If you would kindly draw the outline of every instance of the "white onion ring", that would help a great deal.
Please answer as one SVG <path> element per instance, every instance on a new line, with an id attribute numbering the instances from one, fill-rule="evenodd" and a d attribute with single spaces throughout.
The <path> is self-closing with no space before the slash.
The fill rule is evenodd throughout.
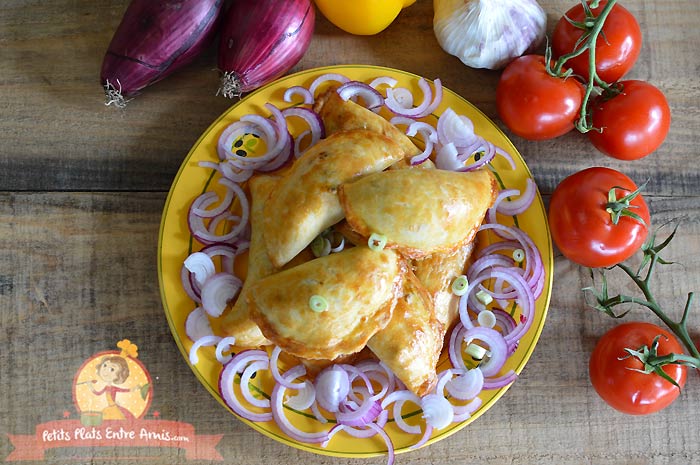
<path id="1" fill-rule="evenodd" d="M 318 77 L 313 81 L 309 87 L 309 92 L 315 96 L 318 89 L 320 85 L 326 82 L 331 81 L 336 81 L 341 83 L 345 83 L 351 80 L 347 77 L 338 73 L 327 73 Z"/>
<path id="2" fill-rule="evenodd" d="M 221 339 L 217 344 L 215 351 L 215 355 L 218 362 L 224 365 L 230 361 L 234 356 L 230 354 L 224 356 L 224 351 L 231 349 L 235 344 L 236 339 L 232 336 L 228 336 Z"/>
<path id="3" fill-rule="evenodd" d="M 208 335 L 199 338 L 194 342 L 190 349 L 189 354 L 189 360 L 191 365 L 195 365 L 199 362 L 199 358 L 198 353 L 199 348 L 207 346 L 215 346 L 221 339 L 221 337 L 213 335 Z"/>
<path id="4" fill-rule="evenodd" d="M 261 422 L 266 422 L 273 419 L 273 412 L 257 413 L 242 405 L 234 391 L 235 381 L 235 375 L 239 372 L 243 370 L 243 367 L 252 362 L 269 360 L 266 352 L 259 350 L 247 350 L 241 352 L 232 358 L 224 367 L 219 378 L 219 391 L 226 405 L 233 411 L 240 416 L 250 421 Z"/>
<path id="5" fill-rule="evenodd" d="M 185 324 L 185 332 L 190 340 L 195 341 L 205 336 L 213 336 L 214 334 L 210 323 L 206 313 L 201 306 L 198 306 L 188 314 Z"/>
<path id="6" fill-rule="evenodd" d="M 312 93 L 306 88 L 302 86 L 292 86 L 285 90 L 283 97 L 283 100 L 288 103 L 292 103 L 295 95 L 298 95 L 302 97 L 302 104 L 314 104 L 314 97 Z"/>
<path id="7" fill-rule="evenodd" d="M 312 433 L 302 431 L 294 426 L 285 415 L 284 410 L 283 400 L 286 389 L 283 385 L 277 383 L 273 388 L 270 399 L 272 415 L 275 421 L 282 431 L 291 438 L 299 442 L 310 443 L 322 443 L 328 439 L 329 432 L 325 431 Z M 302 375 L 305 371 L 303 365 L 299 365 L 289 370 L 283 375 L 286 381 L 290 382 L 297 377 Z"/>
<path id="8" fill-rule="evenodd" d="M 423 93 L 423 101 L 419 106 L 408 109 L 403 107 L 394 95 L 395 89 L 391 88 L 387 89 L 387 96 L 385 100 L 385 105 L 394 113 L 401 116 L 405 116 L 418 119 L 429 115 L 436 109 L 442 100 L 442 86 L 440 78 L 433 81 L 434 85 L 434 91 L 432 91 L 426 79 L 421 77 L 418 82 L 419 87 Z"/>

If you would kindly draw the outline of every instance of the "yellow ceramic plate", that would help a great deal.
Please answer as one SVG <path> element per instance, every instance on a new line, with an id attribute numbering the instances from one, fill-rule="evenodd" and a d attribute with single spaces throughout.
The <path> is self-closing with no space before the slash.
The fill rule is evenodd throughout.
<path id="1" fill-rule="evenodd" d="M 166 201 L 159 235 L 158 268 L 163 306 L 174 338 L 188 364 L 191 342 L 185 332 L 185 322 L 188 315 L 197 305 L 187 297 L 182 287 L 180 274 L 184 258 L 201 247 L 191 236 L 187 224 L 188 209 L 193 199 L 205 191 L 215 189 L 218 172 L 198 166 L 200 161 L 218 161 L 216 148 L 218 136 L 226 126 L 246 114 L 255 113 L 270 116 L 263 104 L 269 101 L 281 109 L 290 105 L 282 100 L 285 89 L 295 85 L 309 86 L 314 79 L 325 73 L 340 73 L 354 80 L 369 82 L 378 76 L 391 76 L 399 81 L 399 85 L 413 90 L 417 96 L 421 95 L 417 84 L 419 77 L 406 72 L 378 66 L 339 66 L 307 70 L 281 79 L 254 92 L 233 106 L 215 121 L 194 145 L 178 172 Z M 538 192 L 536 200 L 525 213 L 511 219 L 533 239 L 541 252 L 546 274 L 544 289 L 537 302 L 535 319 L 528 333 L 522 338 L 516 351 L 506 363 L 503 372 L 512 369 L 519 374 L 532 353 L 542 331 L 550 299 L 553 264 L 553 254 L 544 206 Z M 523 190 L 531 174 L 516 149 L 503 133 L 489 119 L 470 103 L 448 89 L 444 89 L 443 101 L 429 121 L 435 122 L 435 117 L 449 107 L 473 120 L 476 133 L 484 137 L 509 153 L 515 161 L 517 168 L 513 171 L 505 160 L 497 156 L 492 165 L 504 187 Z M 242 420 L 258 431 L 282 443 L 315 453 L 346 457 L 372 456 L 386 454 L 387 449 L 383 440 L 377 436 L 367 439 L 355 439 L 343 432 L 336 434 L 325 448 L 318 445 L 299 443 L 286 436 L 273 422 L 257 423 Z M 206 389 L 225 406 L 218 392 L 218 379 L 221 368 L 215 357 L 212 346 L 199 350 L 200 361 L 191 369 Z M 480 395 L 483 403 L 468 421 L 453 424 L 434 433 L 427 444 L 438 441 L 458 431 L 487 411 L 507 390 L 509 386 L 496 390 L 485 390 Z M 397 452 L 408 451 L 421 437 L 402 432 L 391 420 L 386 428 Z M 328 429 L 309 414 L 288 410 L 287 415 L 294 425 L 307 431 Z M 262 396 L 269 395 L 272 389 L 272 381 L 259 375 L 255 380 Z M 448 358 L 443 353 L 438 372 L 450 367 Z M 302 129 L 291 127 L 293 133 Z M 416 421 L 419 415 L 414 415 L 412 421 Z M 216 332 L 216 321 L 212 325 Z"/>

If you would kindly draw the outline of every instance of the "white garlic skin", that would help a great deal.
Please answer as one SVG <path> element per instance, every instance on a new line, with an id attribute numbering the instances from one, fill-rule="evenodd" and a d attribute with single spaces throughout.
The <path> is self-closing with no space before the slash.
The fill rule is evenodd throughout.
<path id="1" fill-rule="evenodd" d="M 434 0 L 434 16 L 433 25 L 435 35 L 441 47 L 448 53 L 457 57 L 467 66 L 475 68 L 500 69 L 517 57 L 535 50 L 542 42 L 546 33 L 546 13 L 535 0 Z"/>

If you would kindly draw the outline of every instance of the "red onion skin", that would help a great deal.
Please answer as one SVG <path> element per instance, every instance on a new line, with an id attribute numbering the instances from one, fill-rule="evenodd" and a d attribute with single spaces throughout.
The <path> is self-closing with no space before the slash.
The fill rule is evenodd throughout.
<path id="1" fill-rule="evenodd" d="M 218 54 L 218 66 L 221 71 L 230 75 L 234 82 L 225 87 L 224 82 L 220 91 L 225 97 L 230 97 L 253 90 L 280 77 L 295 65 L 302 57 L 308 48 L 314 31 L 315 13 L 314 7 L 310 0 L 238 0 L 233 2 L 224 16 Z"/>
<path id="2" fill-rule="evenodd" d="M 212 42 L 221 16 L 223 0 L 132 0 L 114 34 L 104 58 L 101 70 L 101 81 L 104 86 L 108 82 L 124 96 L 132 96 L 141 90 L 188 64 Z"/>

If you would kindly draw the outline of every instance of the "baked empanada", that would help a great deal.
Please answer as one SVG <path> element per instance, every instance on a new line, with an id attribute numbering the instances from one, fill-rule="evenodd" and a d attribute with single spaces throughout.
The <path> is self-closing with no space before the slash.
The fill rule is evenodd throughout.
<path id="1" fill-rule="evenodd" d="M 228 336 L 234 336 L 236 340 L 236 345 L 244 347 L 255 347 L 269 344 L 269 342 L 263 335 L 255 322 L 250 319 L 247 301 L 247 294 L 251 285 L 259 279 L 272 274 L 276 271 L 267 254 L 267 250 L 261 233 L 263 220 L 263 206 L 273 187 L 280 178 L 275 176 L 258 175 L 250 179 L 248 183 L 250 192 L 251 208 L 250 212 L 251 236 L 248 254 L 248 265 L 246 278 L 237 300 L 230 310 L 224 314 L 221 323 L 221 329 Z"/>
<path id="2" fill-rule="evenodd" d="M 317 235 L 343 218 L 343 212 L 337 194 L 338 185 L 384 169 L 403 157 L 400 148 L 388 138 L 378 133 L 365 130 L 340 131 L 318 142 L 297 159 L 283 179 L 276 185 L 264 207 L 263 235 L 272 265 L 279 268 L 288 262 L 310 243 Z"/>
<path id="3" fill-rule="evenodd" d="M 248 300 L 251 316 L 260 328 L 264 336 L 288 353 L 301 358 L 334 360 L 338 357 L 355 353 L 361 350 L 375 333 L 385 327 L 390 319 L 396 299 L 400 293 L 406 265 L 398 254 L 389 250 L 373 251 L 366 247 L 352 247 L 337 253 L 318 258 L 262 279 L 253 284 L 248 294 Z M 325 303 L 325 308 L 313 308 L 312 297 Z"/>
<path id="4" fill-rule="evenodd" d="M 459 247 L 456 251 L 449 253 L 437 253 L 414 262 L 413 268 L 416 276 L 428 294 L 434 307 L 436 317 L 443 327 L 445 332 L 450 329 L 459 317 L 458 303 L 460 298 L 452 292 L 452 284 L 457 277 L 466 273 L 474 247 L 473 241 Z"/>
<path id="5" fill-rule="evenodd" d="M 394 308 L 392 317 L 387 326 L 372 337 L 367 344 L 371 351 L 392 370 L 392 371 L 415 395 L 422 396 L 432 390 L 437 380 L 436 367 L 442 349 L 444 333 L 443 326 L 436 317 L 433 305 L 429 296 L 417 278 L 410 271 L 404 280 L 403 293 L 398 299 Z"/>
<path id="6" fill-rule="evenodd" d="M 387 248 L 394 248 L 409 258 L 419 258 L 436 253 L 450 253 L 472 240 L 486 213 L 493 203 L 497 194 L 496 180 L 488 170 L 483 169 L 470 172 L 456 172 L 433 169 L 399 169 L 375 173 L 341 186 L 339 190 L 339 195 L 346 219 L 351 228 L 364 237 L 369 237 L 374 233 L 385 236 Z"/>
<path id="7" fill-rule="evenodd" d="M 393 140 L 401 147 L 404 156 L 409 157 L 421 152 L 405 134 L 383 117 L 364 107 L 350 100 L 343 100 L 337 92 L 337 88 L 331 88 L 316 99 L 313 109 L 321 116 L 327 134 L 331 134 L 336 132 L 355 129 L 365 129 L 382 134 Z"/>

